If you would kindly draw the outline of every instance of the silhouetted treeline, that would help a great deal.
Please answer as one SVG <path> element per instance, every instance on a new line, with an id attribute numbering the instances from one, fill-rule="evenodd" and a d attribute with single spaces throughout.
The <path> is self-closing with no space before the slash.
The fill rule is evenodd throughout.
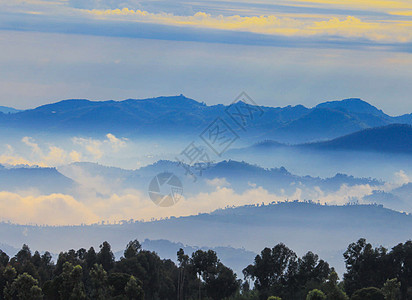
<path id="1" fill-rule="evenodd" d="M 310 251 L 301 258 L 284 244 L 263 249 L 253 262 L 243 270 L 244 280 L 239 279 L 231 269 L 221 263 L 215 252 L 198 250 L 189 257 L 181 248 L 177 253 L 177 264 L 168 259 L 162 259 L 154 252 L 143 250 L 137 240 L 129 242 L 122 258 L 116 262 L 110 244 L 104 241 L 97 253 L 94 248 L 74 250 L 60 253 L 56 262 L 52 262 L 52 257 L 48 251 L 42 254 L 36 251 L 34 255 L 26 244 L 12 259 L 0 250 L 0 299 L 12 300 L 51 299 L 67 300 L 96 299 L 116 299 L 181 300 L 185 299 L 238 300 L 305 300 L 338 300 L 342 299 L 365 300 L 371 299 L 406 300 L 412 299 L 412 241 L 400 244 L 389 250 L 382 247 L 374 248 L 362 238 L 358 242 L 350 244 L 344 255 L 347 270 L 343 277 L 343 281 L 339 281 L 338 275 L 329 264 Z"/>

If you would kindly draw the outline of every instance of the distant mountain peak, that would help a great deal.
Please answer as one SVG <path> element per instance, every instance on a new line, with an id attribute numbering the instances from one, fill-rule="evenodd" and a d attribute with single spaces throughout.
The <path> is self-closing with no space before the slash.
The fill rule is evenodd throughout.
<path id="1" fill-rule="evenodd" d="M 17 113 L 21 111 L 21 110 L 16 109 L 11 107 L 1 106 L 0 107 L 0 113 L 11 114 Z"/>
<path id="2" fill-rule="evenodd" d="M 322 103 L 316 106 L 316 108 L 323 108 L 334 109 L 353 113 L 364 114 L 370 114 L 375 116 L 384 117 L 389 117 L 385 113 L 374 106 L 363 100 L 359 98 L 349 98 L 344 100 L 336 101 L 330 101 Z"/>
<path id="3" fill-rule="evenodd" d="M 164 96 L 153 98 L 154 101 L 159 102 L 178 102 L 186 104 L 188 103 L 202 105 L 202 103 L 195 100 L 187 97 L 182 94 L 174 96 Z"/>

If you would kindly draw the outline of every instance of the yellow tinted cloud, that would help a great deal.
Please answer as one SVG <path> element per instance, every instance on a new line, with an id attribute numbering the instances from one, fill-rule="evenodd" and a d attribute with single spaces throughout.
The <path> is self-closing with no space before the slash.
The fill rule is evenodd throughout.
<path id="1" fill-rule="evenodd" d="M 395 12 L 390 12 L 391 15 L 404 16 L 412 16 L 412 11 L 393 11 Z"/>
<path id="2" fill-rule="evenodd" d="M 412 3 L 407 0 L 400 1 L 376 0 L 295 0 L 295 2 L 300 3 L 306 3 L 312 5 L 316 5 L 316 4 L 336 6 L 343 7 L 347 9 L 353 9 L 360 8 L 364 9 L 371 10 L 401 9 L 407 9 L 412 8 Z"/>
<path id="3" fill-rule="evenodd" d="M 5 221 L 9 221 L 21 224 L 40 224 L 57 225 L 76 224 L 97 222 L 98 220 L 97 216 L 93 213 L 83 204 L 77 201 L 71 196 L 60 194 L 55 194 L 43 196 L 22 196 L 16 193 L 4 192 L 0 192 L 0 202 L 1 220 Z"/>
<path id="4" fill-rule="evenodd" d="M 157 23 L 169 25 L 195 27 L 250 32 L 262 34 L 304 37 L 319 36 L 326 36 L 350 38 L 364 38 L 372 41 L 385 42 L 407 42 L 412 41 L 412 22 L 380 21 L 367 21 L 351 16 L 344 18 L 332 17 L 304 18 L 279 17 L 274 15 L 266 15 L 250 17 L 243 17 L 238 15 L 230 16 L 215 16 L 202 12 L 198 12 L 192 16 L 179 16 L 163 13 L 155 14 L 144 11 L 125 9 L 105 10 L 86 10 L 87 13 L 99 18 L 118 18 L 131 21 Z"/>

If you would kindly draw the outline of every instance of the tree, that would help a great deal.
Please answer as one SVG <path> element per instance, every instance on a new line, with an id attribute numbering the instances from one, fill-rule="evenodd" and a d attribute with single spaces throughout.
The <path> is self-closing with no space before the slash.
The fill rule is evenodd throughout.
<path id="1" fill-rule="evenodd" d="M 201 278 L 206 283 L 210 278 L 208 277 L 216 275 L 217 270 L 217 266 L 219 262 L 215 251 L 210 250 L 206 251 L 198 250 L 193 253 L 190 262 L 193 267 L 193 271 L 199 276 L 198 288 L 199 298 L 201 298 L 201 293 L 202 285 Z"/>
<path id="2" fill-rule="evenodd" d="M 390 273 L 391 268 L 387 258 L 387 251 L 384 247 L 373 248 L 371 244 L 367 243 L 365 239 L 359 239 L 357 243 L 350 244 L 344 254 L 347 271 L 344 275 L 344 280 L 345 290 L 350 296 L 357 290 L 367 287 L 381 287 L 386 280 L 387 274 Z"/>
<path id="3" fill-rule="evenodd" d="M 31 257 L 31 252 L 29 248 L 25 243 L 22 247 L 22 249 L 16 254 L 15 258 L 18 263 L 22 265 L 30 261 Z"/>
<path id="4" fill-rule="evenodd" d="M 63 270 L 62 274 L 58 277 L 60 284 L 59 289 L 60 298 L 64 300 L 77 300 L 86 299 L 85 287 L 82 279 L 83 275 L 83 268 L 79 265 L 74 266 L 69 262 L 65 262 L 63 266 Z"/>
<path id="5" fill-rule="evenodd" d="M 306 300 L 326 300 L 326 296 L 325 295 L 322 291 L 315 289 L 311 291 L 307 294 Z"/>
<path id="6" fill-rule="evenodd" d="M 101 246 L 100 244 L 100 250 L 98 254 L 97 255 L 97 263 L 102 265 L 105 270 L 108 271 L 112 269 L 114 264 L 114 255 L 111 250 L 111 247 L 109 243 L 105 241 Z"/>
<path id="7" fill-rule="evenodd" d="M 126 296 L 127 294 L 128 299 L 133 300 L 144 300 L 144 293 L 140 283 L 137 280 L 134 276 L 130 276 L 130 278 L 126 285 L 125 290 Z"/>
<path id="8" fill-rule="evenodd" d="M 86 263 L 88 269 L 92 268 L 92 266 L 96 264 L 97 260 L 97 255 L 93 247 L 91 247 L 85 254 L 84 256 Z"/>
<path id="9" fill-rule="evenodd" d="M 338 282 L 339 278 L 337 273 L 333 270 L 332 271 L 329 276 L 327 282 L 323 285 L 322 289 L 326 296 L 326 300 L 345 300 L 349 299 L 345 292 L 344 292 L 338 284 Z"/>
<path id="10" fill-rule="evenodd" d="M 92 295 L 93 299 L 100 300 L 105 300 L 109 296 L 107 280 L 108 280 L 107 273 L 102 266 L 102 265 L 95 264 L 92 270 L 90 270 L 90 277 L 92 284 L 93 289 L 92 291 Z"/>
<path id="11" fill-rule="evenodd" d="M 43 295 L 42 296 L 42 291 L 38 285 L 38 281 L 35 279 L 30 275 L 26 273 L 24 273 L 20 275 L 14 281 L 11 287 L 12 292 L 17 296 L 17 299 L 22 300 L 38 300 L 42 299 Z"/>
<path id="12" fill-rule="evenodd" d="M 385 300 L 385 296 L 384 295 L 380 290 L 380 289 L 373 287 L 367 287 L 369 288 L 365 288 L 355 291 L 356 292 L 352 295 L 351 300 Z"/>
<path id="13" fill-rule="evenodd" d="M 9 261 L 9 257 L 6 253 L 1 250 L 0 251 L 0 268 L 1 266 L 6 267 Z"/>
<path id="14" fill-rule="evenodd" d="M 73 269 L 70 275 L 72 282 L 73 286 L 70 298 L 70 300 L 79 300 L 86 299 L 86 296 L 84 284 L 82 280 L 83 272 L 82 268 L 79 264 L 73 268 Z"/>
<path id="15" fill-rule="evenodd" d="M 213 299 L 218 300 L 230 297 L 239 289 L 240 285 L 236 278 L 236 274 L 229 268 L 220 263 L 219 262 L 216 271 L 216 273 L 208 277 L 206 281 L 206 287 L 207 295 Z"/>
<path id="16" fill-rule="evenodd" d="M 112 273 L 108 275 L 108 286 L 110 287 L 112 296 L 116 297 L 120 297 L 124 295 L 125 295 L 125 288 L 130 278 L 130 275 L 125 273 Z"/>
<path id="17" fill-rule="evenodd" d="M 401 299 L 410 299 L 412 296 L 410 293 L 410 288 L 412 285 L 412 241 L 407 241 L 409 242 L 399 244 L 391 249 L 393 250 L 389 254 L 388 261 L 390 262 L 386 268 L 388 270 L 392 270 L 392 272 L 389 272 L 389 276 L 385 279 L 393 278 L 397 278 L 401 284 L 400 288 L 401 292 Z"/>
<path id="18" fill-rule="evenodd" d="M 262 250 L 261 254 L 256 256 L 254 264 L 247 267 L 243 271 L 245 278 L 251 278 L 255 280 L 255 286 L 259 293 L 261 299 L 267 299 L 272 294 L 282 295 L 284 291 L 283 287 L 288 285 L 290 279 L 296 275 L 297 269 L 297 255 L 282 243 L 281 243 L 272 248 L 266 248 Z"/>
<path id="19" fill-rule="evenodd" d="M 283 300 L 279 297 L 273 296 L 271 296 L 266 299 L 268 300 Z"/>
<path id="20" fill-rule="evenodd" d="M 385 283 L 381 290 L 385 297 L 385 300 L 398 300 L 400 296 L 400 289 L 401 285 L 396 278 L 392 279 L 388 279 Z"/>
<path id="21" fill-rule="evenodd" d="M 126 249 L 124 252 L 124 257 L 127 259 L 131 258 L 136 257 L 141 248 L 141 244 L 136 240 L 132 241 L 130 241 L 126 247 Z"/>
<path id="22" fill-rule="evenodd" d="M 179 263 L 178 286 L 178 300 L 182 300 L 186 297 L 184 297 L 185 293 L 185 289 L 186 270 L 187 266 L 189 263 L 189 256 L 185 254 L 183 249 L 181 247 L 177 253 L 177 259 Z"/>
<path id="23" fill-rule="evenodd" d="M 12 288 L 12 284 L 14 280 L 17 275 L 17 270 L 16 272 L 15 268 L 10 265 L 7 265 L 3 272 L 3 276 L 5 279 L 5 286 L 3 292 L 6 300 L 13 299 L 13 294 L 14 292 Z"/>
<path id="24" fill-rule="evenodd" d="M 289 286 L 291 290 L 288 294 L 288 298 L 293 297 L 294 294 L 298 298 L 304 298 L 308 292 L 314 289 L 320 289 L 322 284 L 326 281 L 330 272 L 329 264 L 322 260 L 315 253 L 309 252 L 302 257 L 298 259 L 298 263 L 296 275 L 289 279 Z"/>

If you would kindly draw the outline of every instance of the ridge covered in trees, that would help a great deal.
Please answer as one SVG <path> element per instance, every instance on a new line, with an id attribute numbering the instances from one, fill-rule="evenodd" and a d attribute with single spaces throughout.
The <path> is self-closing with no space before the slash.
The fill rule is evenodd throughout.
<path id="1" fill-rule="evenodd" d="M 55 263 L 49 251 L 41 254 L 37 251 L 33 254 L 26 244 L 12 259 L 0 249 L 0 299 L 17 300 L 58 299 L 64 300 L 91 299 L 181 300 L 185 299 L 230 300 L 297 300 L 304 299 L 308 300 L 323 299 L 328 300 L 367 299 L 405 300 L 412 299 L 412 241 L 397 245 L 390 250 L 380 247 L 375 248 L 363 238 L 354 243 L 350 244 L 343 255 L 347 269 L 341 282 L 331 266 L 311 251 L 301 257 L 282 243 L 263 249 L 250 265 L 245 267 L 242 280 L 229 268 L 222 263 L 214 251 L 197 250 L 189 256 L 181 248 L 177 253 L 177 264 L 169 259 L 161 259 L 156 253 L 142 249 L 141 244 L 136 240 L 129 242 L 120 260 L 116 260 L 108 242 L 101 243 L 98 253 L 92 246 L 89 250 L 83 249 L 61 252 Z"/>

